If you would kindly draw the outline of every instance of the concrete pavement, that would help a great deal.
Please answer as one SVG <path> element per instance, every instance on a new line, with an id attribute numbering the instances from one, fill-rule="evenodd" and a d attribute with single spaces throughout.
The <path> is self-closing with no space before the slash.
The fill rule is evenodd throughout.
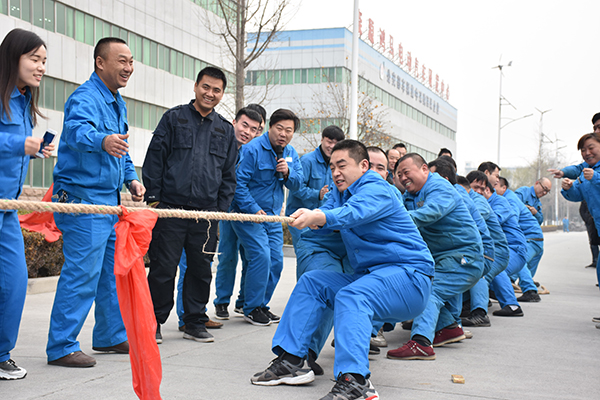
<path id="1" fill-rule="evenodd" d="M 595 328 L 590 318 L 600 315 L 600 294 L 596 285 L 595 270 L 583 268 L 592 260 L 585 232 L 552 232 L 546 234 L 545 251 L 536 278 L 550 290 L 551 294 L 542 296 L 542 303 L 523 303 L 525 318 L 504 318 L 491 316 L 492 328 L 473 328 L 474 338 L 435 349 L 436 361 L 398 361 L 384 358 L 386 350 L 398 347 L 409 339 L 409 332 L 399 328 L 385 335 L 390 347 L 383 349 L 381 355 L 371 357 L 372 380 L 382 399 L 583 399 L 594 399 L 600 397 L 600 330 Z M 250 385 L 249 379 L 251 375 L 264 369 L 274 356 L 270 351 L 271 338 L 277 326 L 255 327 L 234 316 L 219 330 L 213 330 L 215 343 L 199 343 L 182 339 L 174 311 L 162 330 L 164 341 L 159 347 L 163 364 L 163 377 L 161 391 L 163 399 L 320 399 L 332 388 L 334 349 L 327 345 L 318 360 L 327 373 L 310 385 L 299 387 L 262 387 Z M 45 350 L 49 320 L 54 293 L 27 295 L 19 340 L 11 356 L 18 364 L 28 370 L 28 377 L 18 381 L 0 381 L 0 399 L 134 399 L 128 355 L 95 354 L 91 349 L 92 312 L 79 337 L 84 352 L 97 358 L 97 366 L 85 369 L 71 369 L 46 365 Z M 280 314 L 295 283 L 295 259 L 286 257 L 282 278 L 271 304 L 274 312 Z M 465 376 L 466 384 L 451 383 L 451 373 Z M 209 316 L 214 317 L 214 308 L 209 305 Z M 496 302 L 490 312 L 499 308 Z"/>

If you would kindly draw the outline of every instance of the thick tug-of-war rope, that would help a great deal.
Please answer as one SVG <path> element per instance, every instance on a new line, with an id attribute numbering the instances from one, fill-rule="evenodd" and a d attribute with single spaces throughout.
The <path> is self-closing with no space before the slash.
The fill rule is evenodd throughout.
<path id="1" fill-rule="evenodd" d="M 193 211 L 178 209 L 159 209 L 139 207 L 131 207 L 126 210 L 132 212 L 144 210 L 152 211 L 157 214 L 159 218 L 201 219 L 210 220 L 222 220 L 263 223 L 264 222 L 276 222 L 289 223 L 295 220 L 293 218 L 269 215 L 262 215 L 220 212 L 198 211 Z M 76 213 L 91 214 L 105 214 L 122 215 L 122 209 L 118 206 L 92 205 L 86 204 L 64 203 L 57 203 L 34 201 L 8 200 L 3 199 L 0 202 L 0 209 L 5 210 L 21 210 L 43 212 Z"/>

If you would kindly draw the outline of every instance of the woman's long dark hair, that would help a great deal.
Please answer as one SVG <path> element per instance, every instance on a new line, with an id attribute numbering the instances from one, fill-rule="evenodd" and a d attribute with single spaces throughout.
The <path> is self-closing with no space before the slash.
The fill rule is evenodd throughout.
<path id="1" fill-rule="evenodd" d="M 19 72 L 19 62 L 22 55 L 35 51 L 42 46 L 46 47 L 44 41 L 36 34 L 30 31 L 19 29 L 14 29 L 6 35 L 0 46 L 0 113 L 6 113 L 7 117 L 11 120 L 10 100 L 12 92 L 17 84 Z M 39 88 L 34 87 L 30 87 L 32 98 L 30 107 L 34 126 L 37 124 L 37 116 L 44 117 L 39 110 L 38 106 L 39 94 Z"/>

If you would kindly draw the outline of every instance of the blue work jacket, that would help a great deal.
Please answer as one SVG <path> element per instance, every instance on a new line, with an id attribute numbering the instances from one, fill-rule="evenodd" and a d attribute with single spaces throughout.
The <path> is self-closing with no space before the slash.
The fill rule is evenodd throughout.
<path id="1" fill-rule="evenodd" d="M 57 163 L 54 169 L 54 194 L 63 189 L 69 194 L 95 204 L 116 205 L 120 203 L 120 191 L 124 183 L 128 184 L 133 180 L 139 180 L 129 154 L 119 158 L 109 155 L 102 147 L 102 142 L 106 136 L 114 134 L 127 134 L 128 128 L 126 104 L 119 93 L 113 94 L 94 71 L 89 80 L 76 89 L 65 104 L 64 123 L 59 145 Z"/>
<path id="2" fill-rule="evenodd" d="M 544 219 L 543 217 L 541 201 L 537 196 L 534 189 L 534 185 L 530 187 L 524 186 L 514 191 L 517 196 L 524 204 L 532 207 L 536 209 L 537 213 L 535 215 L 531 214 L 538 222 L 541 225 Z"/>
<path id="3" fill-rule="evenodd" d="M 472 260 L 477 258 L 481 259 L 483 255 L 482 241 L 476 226 L 460 195 L 447 180 L 434 173 L 429 173 L 427 181 L 418 193 L 414 194 L 407 191 L 404 194 L 404 204 L 427 244 L 437 264 L 445 257 L 452 257 L 459 260 L 464 257 L 468 257 Z"/>
<path id="4" fill-rule="evenodd" d="M 600 231 L 600 162 L 597 163 L 591 167 L 594 171 L 592 179 L 588 181 L 583 175 L 583 169 L 582 171 L 577 179 L 573 182 L 573 186 L 568 190 L 561 189 L 562 196 L 567 200 L 575 202 L 586 201 L 590 212 L 594 220 L 596 228 Z M 590 168 L 587 163 L 584 163 L 586 168 Z"/>
<path id="5" fill-rule="evenodd" d="M 475 204 L 478 210 L 486 223 L 494 244 L 494 250 L 495 258 L 499 258 L 508 259 L 509 255 L 509 251 L 507 239 L 505 234 L 496 215 L 488 202 L 484 197 L 473 190 L 470 190 L 468 194 Z"/>
<path id="6" fill-rule="evenodd" d="M 561 170 L 563 173 L 565 178 L 576 179 L 582 172 L 584 168 L 590 168 L 586 161 L 582 163 L 577 165 L 568 166 L 564 168 Z"/>
<path id="7" fill-rule="evenodd" d="M 479 232 L 483 247 L 484 255 L 493 260 L 494 258 L 494 244 L 489 230 L 485 220 L 480 213 L 477 207 L 464 187 L 455 183 L 454 187 L 460 195 L 476 225 Z"/>
<path id="8" fill-rule="evenodd" d="M 284 197 L 283 186 L 291 190 L 298 190 L 303 180 L 303 173 L 297 152 L 290 144 L 283 149 L 283 157 L 288 161 L 289 175 L 287 179 L 277 179 L 276 174 L 277 155 L 273 149 L 267 132 L 244 146 L 240 149 L 240 159 L 236 170 L 237 186 L 232 207 L 233 211 L 254 214 L 261 210 L 270 215 L 280 215 Z"/>
<path id="9" fill-rule="evenodd" d="M 326 217 L 325 229 L 340 230 L 354 274 L 364 274 L 387 266 L 399 266 L 417 271 L 432 277 L 434 273 L 433 258 L 424 241 L 393 188 L 374 171 L 369 170 L 342 192 L 332 189 L 326 203 L 321 208 Z"/>
<path id="10" fill-rule="evenodd" d="M 543 239 L 543 234 L 540 226 L 529 210 L 519 199 L 514 192 L 508 189 L 504 193 L 503 197 L 507 199 L 515 211 L 518 218 L 520 228 L 527 239 Z"/>
<path id="11" fill-rule="evenodd" d="M 515 211 L 508 200 L 494 192 L 488 200 L 488 202 L 495 213 L 506 237 L 509 247 L 519 254 L 525 257 L 527 252 L 527 244 L 525 236 L 519 225 L 518 218 Z"/>
<path id="12" fill-rule="evenodd" d="M 300 158 L 304 178 L 298 190 L 290 190 L 287 201 L 285 214 L 288 216 L 298 209 L 303 208 L 314 209 L 320 207 L 325 202 L 325 197 L 321 200 L 319 199 L 320 191 L 325 185 L 329 185 L 329 190 L 333 189 L 331 173 L 329 166 L 324 159 L 320 147 Z"/>
<path id="13" fill-rule="evenodd" d="M 11 93 L 10 104 L 11 118 L 8 118 L 2 106 L 2 113 L 0 117 L 0 169 L 2 172 L 0 175 L 0 198 L 9 199 L 17 199 L 21 193 L 31 157 L 25 154 L 25 144 L 26 138 L 32 135 L 33 124 L 30 107 L 31 101 L 31 92 L 27 86 L 24 95 L 15 87 Z"/>

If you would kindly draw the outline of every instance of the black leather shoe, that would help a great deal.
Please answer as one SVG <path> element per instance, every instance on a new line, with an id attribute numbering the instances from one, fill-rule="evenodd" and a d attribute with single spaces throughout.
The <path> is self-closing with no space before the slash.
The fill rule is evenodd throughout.
<path id="1" fill-rule="evenodd" d="M 542 300 L 541 299 L 537 291 L 538 290 L 530 290 L 525 292 L 522 296 L 518 297 L 517 300 L 519 302 L 539 302 Z"/>
<path id="2" fill-rule="evenodd" d="M 513 311 L 509 305 L 508 305 L 503 308 L 499 310 L 493 311 L 493 315 L 497 316 L 512 317 L 520 317 L 524 316 L 524 314 L 521 308 L 522 307 L 519 307 Z"/>

